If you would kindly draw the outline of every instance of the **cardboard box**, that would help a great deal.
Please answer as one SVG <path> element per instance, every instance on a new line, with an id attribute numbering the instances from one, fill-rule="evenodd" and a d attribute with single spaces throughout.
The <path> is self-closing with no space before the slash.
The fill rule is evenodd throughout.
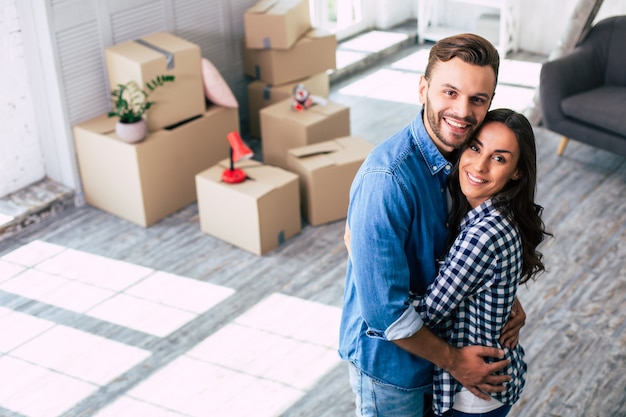
<path id="1" fill-rule="evenodd" d="M 329 100 L 325 106 L 319 105 L 314 105 L 306 110 L 300 111 L 291 110 L 292 99 L 287 99 L 264 108 L 260 112 L 263 160 L 267 164 L 271 164 L 287 169 L 287 150 L 350 135 L 350 117 L 349 108 L 343 105 Z"/>
<path id="2" fill-rule="evenodd" d="M 275 85 L 280 85 L 302 79 L 321 72 L 336 68 L 336 51 L 337 43 L 335 35 L 318 30 L 310 30 L 297 41 L 290 50 L 263 50 L 246 48 L 244 39 L 242 46 L 244 73 L 258 80 Z"/>
<path id="3" fill-rule="evenodd" d="M 201 72 L 201 51 L 199 46 L 166 32 L 158 32 L 137 40 L 132 40 L 105 48 L 105 57 L 110 87 L 113 91 L 118 85 L 133 80 L 145 89 L 145 84 L 160 75 L 175 75 L 174 82 L 164 84 L 149 94 L 149 100 L 156 103 L 145 113 L 149 131 L 154 131 L 204 113 L 205 107 L 205 100 Z"/>
<path id="4" fill-rule="evenodd" d="M 103 115 L 74 127 L 75 143 L 85 199 L 87 203 L 137 224 L 146 227 L 168 215 L 196 201 L 195 175 L 230 155 L 226 134 L 239 128 L 238 110 L 213 105 L 201 116 L 169 130 L 161 130 L 151 133 L 140 143 L 130 144 L 118 139 L 115 133 L 116 119 Z"/>
<path id="5" fill-rule="evenodd" d="M 221 181 L 222 172 L 229 167 L 228 159 L 196 175 L 196 183 L 198 195 L 198 209 L 202 231 L 257 255 L 261 255 L 277 247 L 285 241 L 301 231 L 301 222 L 298 175 L 279 168 L 265 165 L 253 160 L 238 162 L 235 167 L 243 169 L 249 179 L 237 184 L 230 184 Z"/>
<path id="6" fill-rule="evenodd" d="M 300 185 L 302 212 L 303 217 L 314 226 L 346 218 L 349 199 L 349 192 L 354 176 L 365 159 L 374 147 L 373 144 L 357 136 L 348 136 L 308 146 L 288 150 L 287 164 L 290 171 L 297 173 L 300 179 Z"/>
<path id="7" fill-rule="evenodd" d="M 259 113 L 261 109 L 270 105 L 289 98 L 293 98 L 293 89 L 296 84 L 302 83 L 312 95 L 328 98 L 329 94 L 329 76 L 326 71 L 307 78 L 286 84 L 274 86 L 260 81 L 253 81 L 248 86 L 249 131 L 252 137 L 260 138 L 261 136 Z"/>
<path id="8" fill-rule="evenodd" d="M 261 0 L 244 13 L 244 23 L 245 39 L 247 47 L 253 49 L 290 49 L 300 37 L 311 28 L 309 9 L 309 2 L 305 0 Z"/>

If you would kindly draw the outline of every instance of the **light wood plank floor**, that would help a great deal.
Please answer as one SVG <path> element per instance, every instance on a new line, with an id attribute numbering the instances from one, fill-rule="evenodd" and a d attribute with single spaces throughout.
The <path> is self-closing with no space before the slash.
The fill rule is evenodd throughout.
<path id="1" fill-rule="evenodd" d="M 527 389 L 510 415 L 522 417 L 617 417 L 626 415 L 626 216 L 626 164 L 624 158 L 571 141 L 563 157 L 556 157 L 558 136 L 537 126 L 536 131 L 539 154 L 539 201 L 545 208 L 545 222 L 556 237 L 543 247 L 548 272 L 519 292 L 529 320 L 521 335 L 529 365 Z M 205 339 L 227 328 L 260 302 L 278 294 L 332 308 L 335 313 L 341 306 L 346 257 L 342 239 L 344 221 L 313 227 L 306 225 L 300 233 L 266 256 L 257 257 L 200 232 L 195 203 L 146 230 L 89 206 L 70 209 L 0 242 L 0 258 L 36 240 L 234 290 L 233 294 L 164 338 L 135 331 L 0 289 L 0 306 L 149 351 L 151 358 L 102 386 L 59 415 L 66 416 L 94 416 L 123 397 Z M 412 66 L 422 58 L 417 47 L 403 52 L 404 61 L 389 60 L 364 73 L 333 85 L 331 99 L 351 106 L 351 132 L 377 144 L 410 121 L 419 110 L 416 100 L 417 73 Z M 289 401 L 275 396 L 288 405 L 273 414 L 253 413 L 259 415 L 334 417 L 353 415 L 353 399 L 349 389 L 345 364 L 339 362 Z M 228 411 L 211 412 L 213 405 L 206 403 L 206 413 L 189 411 L 183 403 L 178 410 L 160 405 L 161 416 L 229 416 Z M 35 415 L 11 408 L 0 388 L 0 415 L 12 417 Z M 512 96 L 501 100 L 502 106 L 533 94 L 508 84 L 501 91 L 512 91 Z M 0 361 L 12 359 L 12 352 L 1 352 Z M 242 340 L 238 343 L 254 348 L 256 340 Z M 179 375 L 175 382 L 185 385 L 185 375 Z M 290 314 L 296 319 L 300 312 L 296 307 Z M 2 387 L 12 383 L 3 377 Z M 140 389 L 131 398 L 141 398 Z M 248 401 L 263 403 L 253 396 Z"/>

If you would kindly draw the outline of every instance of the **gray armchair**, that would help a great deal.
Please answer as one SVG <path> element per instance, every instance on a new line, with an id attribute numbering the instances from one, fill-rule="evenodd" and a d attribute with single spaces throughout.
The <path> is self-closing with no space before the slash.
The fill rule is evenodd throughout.
<path id="1" fill-rule="evenodd" d="M 572 52 L 552 61 L 544 63 L 541 69 L 539 92 L 544 124 L 547 129 L 563 135 L 557 154 L 561 156 L 570 138 L 626 157 L 626 16 L 614 16 L 603 20 L 594 25 L 586 36 Z"/>

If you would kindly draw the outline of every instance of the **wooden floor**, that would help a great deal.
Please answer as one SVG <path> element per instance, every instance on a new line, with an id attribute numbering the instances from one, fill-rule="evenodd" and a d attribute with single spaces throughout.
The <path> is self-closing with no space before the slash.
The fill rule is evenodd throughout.
<path id="1" fill-rule="evenodd" d="M 539 152 L 539 201 L 545 208 L 545 222 L 556 237 L 543 247 L 548 272 L 518 293 L 529 318 L 521 334 L 529 366 L 527 386 L 521 400 L 510 414 L 519 417 L 626 417 L 626 195 L 626 163 L 624 158 L 571 141 L 563 157 L 555 156 L 559 137 L 538 127 L 536 133 Z M 315 227 L 305 226 L 299 234 L 265 256 L 258 257 L 202 233 L 199 228 L 197 208 L 194 204 L 146 229 L 88 206 L 67 210 L 0 242 L 0 257 L 34 240 L 39 240 L 235 289 L 237 293 L 204 315 L 201 329 L 187 329 L 187 334 L 175 334 L 192 342 L 219 330 L 248 308 L 271 294 L 279 293 L 340 308 L 343 290 L 346 256 L 342 240 L 344 221 Z M 415 74 L 394 71 L 389 60 L 376 68 L 333 86 L 331 99 L 350 106 L 352 132 L 376 144 L 412 120 L 420 108 L 416 105 L 417 88 Z M 345 364 L 341 364 L 325 376 L 303 397 L 281 415 L 286 416 L 336 417 L 353 415 L 353 399 L 349 389 Z M 117 385 L 114 389 L 102 390 L 97 397 L 63 416 L 89 416 L 124 392 L 124 386 Z M 164 364 L 176 357 L 176 350 L 161 355 Z M 12 299 L 0 296 L 0 305 L 9 306 Z M 403 90 L 404 97 L 389 97 L 393 92 Z M 35 314 L 45 314 L 44 307 L 39 306 Z M 35 311 L 23 306 L 24 313 Z M 159 349 L 168 349 L 166 342 Z"/>

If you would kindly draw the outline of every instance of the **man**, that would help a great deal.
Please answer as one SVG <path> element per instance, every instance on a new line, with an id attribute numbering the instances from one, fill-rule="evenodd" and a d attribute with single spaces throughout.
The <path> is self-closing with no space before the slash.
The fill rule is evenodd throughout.
<path id="1" fill-rule="evenodd" d="M 357 416 L 423 417 L 429 410 L 428 394 L 431 390 L 433 363 L 448 371 L 475 395 L 487 399 L 486 392 L 500 392 L 509 376 L 493 374 L 508 365 L 507 361 L 485 362 L 486 357 L 502 357 L 503 352 L 496 348 L 473 346 L 458 349 L 439 339 L 425 327 L 419 315 L 405 303 L 410 290 L 422 294 L 437 274 L 437 259 L 445 254 L 448 232 L 446 224 L 447 208 L 446 182 L 457 150 L 471 137 L 485 117 L 494 96 L 499 66 L 498 52 L 490 42 L 476 35 L 464 34 L 443 39 L 432 46 L 425 73 L 420 79 L 418 92 L 423 109 L 413 122 L 376 147 L 363 164 L 352 185 L 346 227 L 350 253 L 348 261 L 340 335 L 339 355 L 350 363 L 350 381 L 356 396 Z M 518 304 L 501 339 L 504 345 L 515 344 L 525 319 L 524 312 Z"/>

